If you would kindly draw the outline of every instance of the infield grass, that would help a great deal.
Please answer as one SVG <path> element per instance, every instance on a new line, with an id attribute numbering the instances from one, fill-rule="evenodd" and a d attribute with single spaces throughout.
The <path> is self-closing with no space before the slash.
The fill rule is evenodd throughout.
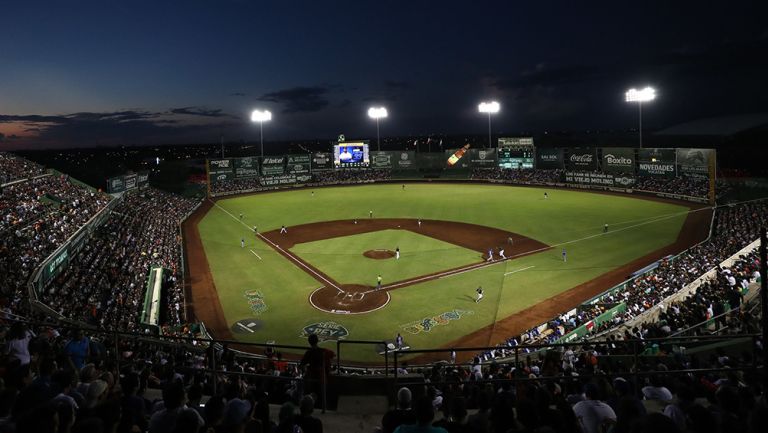
<path id="1" fill-rule="evenodd" d="M 377 274 L 382 276 L 384 286 L 391 283 L 466 265 L 482 261 L 482 254 L 456 245 L 406 230 L 383 230 L 381 231 L 297 244 L 290 250 L 337 281 L 349 284 L 357 284 L 375 286 Z M 385 249 L 393 251 L 399 246 L 402 258 L 373 259 L 362 256 L 365 251 L 376 249 Z"/>
<path id="2" fill-rule="evenodd" d="M 200 235 L 228 324 L 251 317 L 260 320 L 262 327 L 254 332 L 235 335 L 244 341 L 264 342 L 271 339 L 281 344 L 304 345 L 303 327 L 322 322 L 334 322 L 348 331 L 347 339 L 391 339 L 400 331 L 411 347 L 430 348 L 440 346 L 597 277 L 674 242 L 689 210 L 684 206 L 628 197 L 579 191 L 472 184 L 408 184 L 404 192 L 399 183 L 315 189 L 314 198 L 307 189 L 223 199 L 199 222 Z M 432 219 L 464 222 L 494 227 L 527 236 L 555 248 L 469 272 L 390 291 L 391 300 L 385 308 L 363 315 L 339 315 L 318 311 L 308 303 L 309 294 L 322 285 L 253 235 L 254 224 L 262 231 L 311 222 L 368 217 L 371 209 L 375 217 Z M 295 252 L 342 283 L 373 284 L 376 270 L 348 264 L 344 254 L 359 256 L 367 249 L 383 248 L 394 249 L 393 242 L 378 240 L 365 247 L 365 234 L 296 245 Z M 367 346 L 347 346 L 344 360 L 381 361 L 381 357 Z M 243 294 L 250 289 L 262 292 L 266 310 L 255 311 Z M 404 247 L 410 240 L 402 239 L 403 267 L 412 265 L 403 259 L 420 248 Z M 480 284 L 485 290 L 485 300 L 474 303 L 474 289 Z M 392 259 L 376 266 L 401 266 Z M 568 262 L 562 262 L 561 249 L 567 249 Z M 609 234 L 601 234 L 604 223 L 609 223 Z M 425 250 L 420 260 L 433 260 Z M 246 248 L 240 248 L 240 238 L 246 238 Z M 335 254 L 324 254 L 332 244 Z M 543 191 L 548 191 L 549 199 L 543 199 Z M 238 213 L 245 215 L 241 224 Z"/>

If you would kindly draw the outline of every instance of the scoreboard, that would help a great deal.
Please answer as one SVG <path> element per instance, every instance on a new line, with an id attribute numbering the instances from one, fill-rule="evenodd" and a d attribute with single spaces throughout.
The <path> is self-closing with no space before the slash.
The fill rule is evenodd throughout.
<path id="1" fill-rule="evenodd" d="M 509 147 L 505 148 L 500 148 L 498 152 L 498 164 L 500 168 L 521 169 L 533 169 L 534 165 L 534 151 L 533 147 L 528 148 L 524 147 L 518 147 L 516 148 Z"/>

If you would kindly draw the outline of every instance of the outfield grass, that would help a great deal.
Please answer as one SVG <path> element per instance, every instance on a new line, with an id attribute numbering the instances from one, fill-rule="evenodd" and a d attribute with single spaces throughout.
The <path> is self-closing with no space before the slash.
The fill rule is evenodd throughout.
<path id="1" fill-rule="evenodd" d="M 635 198 L 566 190 L 548 190 L 550 199 L 543 199 L 544 189 L 477 184 L 409 184 L 404 192 L 398 183 L 316 189 L 313 198 L 307 189 L 223 199 L 200 221 L 199 230 L 227 321 L 230 325 L 241 319 L 256 318 L 263 322 L 262 328 L 252 333 L 236 335 L 245 341 L 263 342 L 271 339 L 283 344 L 305 344 L 301 329 L 314 323 L 332 321 L 348 329 L 348 339 L 391 339 L 400 331 L 412 347 L 437 347 L 594 278 L 674 242 L 686 216 L 688 207 Z M 538 240 L 556 248 L 478 270 L 391 291 L 391 301 L 386 307 L 366 315 L 348 316 L 319 312 L 308 303 L 308 295 L 321 285 L 254 236 L 250 229 L 255 225 L 262 231 L 311 222 L 368 217 L 369 209 L 378 217 L 437 219 L 484 225 L 510 231 Z M 343 268 L 357 270 L 358 266 L 346 266 L 331 255 L 325 256 L 309 251 L 316 245 L 296 245 L 296 252 L 344 284 Z M 379 248 L 379 242 L 369 248 L 357 243 L 357 235 L 323 242 L 318 248 L 331 241 L 340 252 L 346 248 L 356 255 L 367 249 Z M 373 361 L 381 359 L 370 348 L 350 346 L 343 358 Z M 258 313 L 251 309 L 243 293 L 249 290 L 260 290 L 267 309 Z M 485 288 L 485 300 L 477 305 L 473 302 L 474 288 L 479 285 Z M 429 331 L 413 326 L 436 317 Z M 365 270 L 357 278 L 370 286 L 370 271 Z M 567 248 L 568 262 L 562 263 L 561 248 Z M 610 225 L 610 233 L 601 234 L 604 222 Z M 240 248 L 240 238 L 246 238 L 246 248 Z M 244 214 L 242 225 L 233 215 Z M 385 266 L 400 265 L 391 260 Z"/>
<path id="2" fill-rule="evenodd" d="M 382 285 L 483 261 L 481 253 L 406 230 L 383 230 L 375 232 L 297 244 L 290 250 L 317 268 L 322 270 L 333 279 L 344 284 L 357 284 L 375 286 L 377 275 L 382 275 Z M 363 252 L 374 249 L 386 249 L 394 251 L 398 246 L 401 251 L 401 259 L 371 259 L 363 256 Z"/>

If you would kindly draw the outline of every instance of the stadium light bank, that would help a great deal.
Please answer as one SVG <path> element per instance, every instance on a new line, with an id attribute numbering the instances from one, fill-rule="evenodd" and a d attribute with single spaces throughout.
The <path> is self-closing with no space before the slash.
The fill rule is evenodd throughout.
<path id="1" fill-rule="evenodd" d="M 644 89 L 638 90 L 634 88 L 629 89 L 625 94 L 625 102 L 637 102 L 639 109 L 639 147 L 643 149 L 642 138 L 642 106 L 643 102 L 650 102 L 656 98 L 656 90 L 651 87 L 645 87 Z"/>
<path id="2" fill-rule="evenodd" d="M 370 107 L 368 110 L 368 116 L 376 120 L 377 134 L 377 150 L 380 151 L 380 136 L 379 123 L 380 119 L 388 117 L 388 110 L 384 107 Z"/>
<path id="3" fill-rule="evenodd" d="M 481 102 L 478 106 L 478 111 L 481 113 L 487 113 L 488 117 L 488 124 L 489 144 L 489 148 L 493 148 L 492 142 L 491 125 L 491 114 L 497 114 L 500 110 L 500 104 L 494 100 L 489 102 Z"/>
<path id="4" fill-rule="evenodd" d="M 261 157 L 263 158 L 264 155 L 263 150 L 263 122 L 267 121 L 271 121 L 272 117 L 272 113 L 267 110 L 253 110 L 251 114 L 251 122 L 259 122 L 260 126 L 260 147 Z"/>

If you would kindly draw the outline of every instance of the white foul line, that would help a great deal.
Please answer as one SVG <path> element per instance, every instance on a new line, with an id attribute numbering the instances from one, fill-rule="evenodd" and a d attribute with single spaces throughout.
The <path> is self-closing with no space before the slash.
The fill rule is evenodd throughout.
<path id="1" fill-rule="evenodd" d="M 254 333 L 254 331 L 241 323 L 238 322 L 237 325 L 243 329 L 251 333 Z"/>
<path id="2" fill-rule="evenodd" d="M 328 284 L 332 287 L 336 288 L 339 292 L 346 293 L 346 292 L 330 281 L 328 280 L 306 265 L 289 252 L 283 249 L 278 245 L 274 243 L 260 233 L 256 233 L 258 237 L 267 242 L 293 260 L 297 264 L 301 266 L 316 276 L 320 279 Z M 250 230 L 250 227 L 241 221 L 217 203 L 212 201 L 214 205 L 223 211 L 235 220 L 239 222 L 243 225 Z"/>
<path id="3" fill-rule="evenodd" d="M 256 256 L 259 260 L 263 260 L 262 259 L 255 251 L 251 250 L 249 251 Z"/>
<path id="4" fill-rule="evenodd" d="M 512 271 L 508 272 L 505 273 L 504 276 L 510 275 L 511 274 L 529 269 L 535 267 L 535 265 L 531 265 L 533 266 L 530 266 Z"/>

